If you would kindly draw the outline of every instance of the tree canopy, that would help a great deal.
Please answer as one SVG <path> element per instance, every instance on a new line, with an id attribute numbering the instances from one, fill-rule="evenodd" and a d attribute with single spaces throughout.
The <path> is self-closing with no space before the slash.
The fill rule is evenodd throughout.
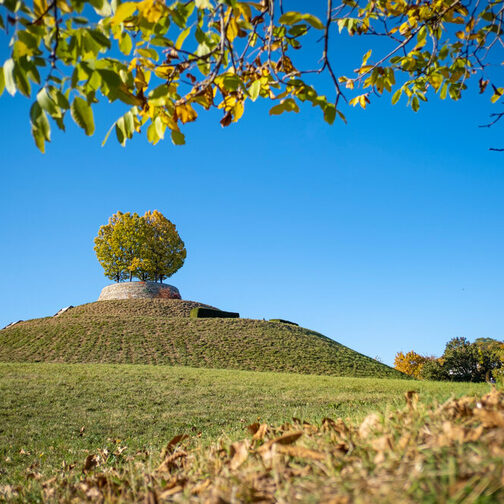
<path id="1" fill-rule="evenodd" d="M 416 378 L 431 380 L 443 380 L 477 382 L 481 382 L 492 378 L 501 380 L 504 376 L 504 342 L 488 338 L 478 338 L 472 344 L 465 338 L 453 338 L 446 345 L 443 355 L 439 358 L 422 356 L 412 351 L 405 354 L 398 352 L 395 357 L 394 368 Z"/>
<path id="2" fill-rule="evenodd" d="M 155 210 L 146 212 L 143 217 L 136 214 L 118 212 L 110 217 L 108 224 L 100 227 L 98 234 L 94 241 L 95 245 L 94 250 L 107 278 L 118 282 L 135 277 L 143 281 L 157 281 L 162 282 L 164 278 L 171 276 L 182 266 L 186 257 L 186 249 L 177 231 L 176 226 L 159 212 Z"/>
<path id="3" fill-rule="evenodd" d="M 183 125 L 196 120 L 200 111 L 215 108 L 221 111 L 220 122 L 224 128 L 242 118 L 246 102 L 261 98 L 272 101 L 271 115 L 300 111 L 301 103 L 306 102 L 320 109 L 325 120 L 332 124 L 336 118 L 346 121 L 345 105 L 365 107 L 376 97 L 390 92 L 393 105 L 403 99 L 415 112 L 431 95 L 459 100 L 471 81 L 496 104 L 504 93 L 502 74 L 497 69 L 503 62 L 504 0 L 328 0 L 321 14 L 317 2 L 308 3 L 310 12 L 291 11 L 293 1 L 269 0 L 250 2 L 231 0 L 199 0 L 170 2 L 163 0 L 0 0 L 0 25 L 10 36 L 11 55 L 0 70 L 0 90 L 35 98 L 30 111 L 32 135 L 41 151 L 52 136 L 49 118 L 64 131 L 67 113 L 88 136 L 95 132 L 93 108 L 101 98 L 125 103 L 125 111 L 113 124 L 104 141 L 113 130 L 122 146 L 136 133 L 145 131 L 150 142 L 155 144 L 169 134 L 174 144 L 185 144 Z M 335 37 L 342 37 L 346 46 L 363 47 L 355 39 L 366 36 L 368 41 L 353 71 L 347 72 L 332 49 Z M 496 123 L 504 114 L 497 109 L 489 123 Z M 318 78 L 326 74 L 332 84 L 330 89 Z M 306 69 L 300 61 L 313 63 Z"/>

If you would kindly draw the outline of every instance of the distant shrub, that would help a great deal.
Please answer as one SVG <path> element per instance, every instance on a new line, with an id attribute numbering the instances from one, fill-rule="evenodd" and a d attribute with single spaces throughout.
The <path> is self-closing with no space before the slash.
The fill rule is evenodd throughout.
<path id="1" fill-rule="evenodd" d="M 446 370 L 442 364 L 439 359 L 432 359 L 430 360 L 426 360 L 420 369 L 419 378 L 425 380 L 443 381 L 449 379 L 449 376 Z"/>
<path id="2" fill-rule="evenodd" d="M 196 307 L 191 310 L 190 315 L 191 318 L 239 318 L 239 313 L 222 311 L 220 310 L 201 307 Z"/>
<path id="3" fill-rule="evenodd" d="M 293 325 L 295 326 L 299 326 L 299 324 L 287 320 L 281 319 L 269 319 L 270 322 L 276 322 Z"/>

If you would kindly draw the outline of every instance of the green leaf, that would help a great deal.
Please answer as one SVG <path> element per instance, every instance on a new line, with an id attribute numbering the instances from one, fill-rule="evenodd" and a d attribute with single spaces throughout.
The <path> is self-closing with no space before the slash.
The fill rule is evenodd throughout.
<path id="1" fill-rule="evenodd" d="M 328 104 L 324 110 L 324 119 L 327 123 L 332 125 L 334 122 L 336 115 L 336 108 L 334 104 Z"/>
<path id="2" fill-rule="evenodd" d="M 93 113 L 91 108 L 85 100 L 79 97 L 76 97 L 71 105 L 71 115 L 77 125 L 85 131 L 86 135 L 90 136 L 94 133 L 95 129 L 94 122 Z"/>
<path id="3" fill-rule="evenodd" d="M 126 142 L 127 137 L 125 129 L 125 125 L 124 118 L 122 117 L 117 120 L 115 127 L 116 135 L 116 136 L 119 143 L 124 147 Z"/>
<path id="4" fill-rule="evenodd" d="M 89 30 L 88 34 L 89 33 L 96 43 L 105 48 L 110 49 L 111 47 L 111 43 L 110 41 L 103 33 L 98 30 Z"/>
<path id="5" fill-rule="evenodd" d="M 136 52 L 141 55 L 148 58 L 152 58 L 153 60 L 158 61 L 159 59 L 159 55 L 155 49 L 151 48 L 140 48 L 136 49 Z"/>
<path id="6" fill-rule="evenodd" d="M 309 24 L 314 28 L 321 30 L 325 28 L 324 24 L 320 20 L 319 18 L 313 15 L 308 13 L 304 14 L 293 11 L 284 13 L 280 18 L 279 21 L 280 24 L 288 25 L 292 25 L 300 21 L 305 21 Z"/>
<path id="7" fill-rule="evenodd" d="M 121 52 L 125 55 L 129 55 L 132 49 L 132 43 L 131 38 L 128 33 L 123 33 L 119 44 L 119 48 Z"/>
<path id="8" fill-rule="evenodd" d="M 2 95 L 4 90 L 5 86 L 4 72 L 2 67 L 0 67 L 0 96 Z"/>
<path id="9" fill-rule="evenodd" d="M 52 98 L 60 108 L 67 110 L 71 107 L 67 98 L 59 89 L 55 88 L 51 88 L 51 96 Z"/>
<path id="10" fill-rule="evenodd" d="M 270 115 L 278 115 L 282 114 L 285 110 L 284 104 L 283 103 L 279 103 L 270 109 L 269 114 Z"/>
<path id="11" fill-rule="evenodd" d="M 154 145 L 158 143 L 160 139 L 158 135 L 157 136 L 156 128 L 154 122 L 152 122 L 147 129 L 147 138 L 150 143 Z"/>
<path id="12" fill-rule="evenodd" d="M 279 19 L 279 23 L 282 24 L 287 25 L 291 25 L 296 23 L 302 20 L 302 14 L 298 12 L 292 11 L 291 11 L 284 13 Z"/>
<path id="13" fill-rule="evenodd" d="M 130 110 L 122 117 L 124 117 L 125 129 L 126 134 L 129 139 L 132 138 L 133 134 L 135 130 L 134 121 L 134 116 L 131 110 Z"/>
<path id="14" fill-rule="evenodd" d="M 38 102 L 34 102 L 31 108 L 30 112 L 30 116 L 33 129 L 39 130 L 43 137 L 46 141 L 50 141 L 50 126 L 49 122 L 45 113 L 42 109 Z"/>
<path id="15" fill-rule="evenodd" d="M 393 94 L 391 102 L 394 106 L 397 103 L 402 95 L 402 89 L 400 88 Z"/>
<path id="16" fill-rule="evenodd" d="M 174 145 L 184 145 L 185 143 L 185 137 L 183 133 L 182 133 L 178 130 L 172 130 L 171 133 L 171 138 Z"/>
<path id="17" fill-rule="evenodd" d="M 414 112 L 416 112 L 419 110 L 420 106 L 418 97 L 416 95 L 412 97 L 411 106 Z"/>
<path id="18" fill-rule="evenodd" d="M 254 101 L 258 98 L 260 92 L 261 86 L 260 80 L 255 80 L 251 85 L 248 90 L 250 96 L 253 102 Z"/>
<path id="19" fill-rule="evenodd" d="M 164 139 L 164 135 L 166 127 L 166 126 L 163 122 L 160 116 L 157 116 L 154 121 L 154 126 L 156 130 L 157 135 L 160 139 Z"/>
<path id="20" fill-rule="evenodd" d="M 45 139 L 43 134 L 42 131 L 37 128 L 32 126 L 32 135 L 36 145 L 39 150 L 43 153 L 45 153 Z"/>
<path id="21" fill-rule="evenodd" d="M 26 68 L 20 65 L 16 65 L 14 69 L 14 76 L 16 84 L 17 89 L 26 97 L 30 97 L 31 89 L 30 84 L 27 73 Z"/>
<path id="22" fill-rule="evenodd" d="M 102 142 L 101 146 L 103 147 L 106 143 L 112 131 L 116 124 L 117 123 L 113 123 L 112 125 L 106 134 Z"/>
<path id="23" fill-rule="evenodd" d="M 37 101 L 42 109 L 46 110 L 51 116 L 59 115 L 56 105 L 47 92 L 46 88 L 42 88 L 37 95 Z"/>
<path id="24" fill-rule="evenodd" d="M 347 121 L 345 116 L 341 111 L 337 110 L 336 111 L 337 115 L 343 120 L 346 125 L 347 123 Z"/>
<path id="25" fill-rule="evenodd" d="M 5 87 L 10 95 L 14 96 L 16 92 L 16 87 L 14 77 L 14 62 L 11 58 L 5 61 L 3 68 L 3 74 L 5 83 Z"/>
<path id="26" fill-rule="evenodd" d="M 224 75 L 223 74 L 223 79 L 222 83 L 225 88 L 230 91 L 237 91 L 239 87 L 243 86 L 242 85 L 242 82 L 240 78 L 236 74 L 228 73 Z"/>
<path id="27" fill-rule="evenodd" d="M 324 25 L 319 18 L 313 15 L 309 14 L 303 14 L 302 19 L 309 23 L 312 27 L 316 29 L 322 30 L 326 27 Z"/>

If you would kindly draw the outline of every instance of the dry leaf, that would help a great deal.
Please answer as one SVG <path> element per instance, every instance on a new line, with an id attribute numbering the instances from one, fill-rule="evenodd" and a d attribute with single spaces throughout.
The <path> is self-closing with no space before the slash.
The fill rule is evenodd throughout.
<path id="1" fill-rule="evenodd" d="M 280 445 L 277 450 L 280 453 L 299 458 L 306 458 L 314 460 L 324 460 L 327 455 L 321 452 L 298 446 L 282 446 Z"/>
<path id="2" fill-rule="evenodd" d="M 177 445 L 182 441 L 188 438 L 189 436 L 185 434 L 180 434 L 175 436 L 168 442 L 162 454 L 163 459 L 164 458 L 169 454 L 173 452 L 176 446 Z"/>
<path id="3" fill-rule="evenodd" d="M 166 471 L 170 472 L 171 469 L 179 465 L 175 462 L 179 459 L 187 457 L 187 452 L 181 450 L 177 452 L 167 456 L 159 466 L 157 469 L 158 472 Z"/>
<path id="4" fill-rule="evenodd" d="M 251 424 L 247 426 L 247 430 L 249 431 L 251 435 L 254 435 L 258 430 L 260 426 L 261 425 L 257 422 L 252 424 Z"/>
<path id="5" fill-rule="evenodd" d="M 415 390 L 410 390 L 405 393 L 405 397 L 406 401 L 407 404 L 410 409 L 415 409 L 418 402 L 418 394 Z"/>
<path id="6" fill-rule="evenodd" d="M 277 443 L 282 445 L 286 445 L 291 444 L 293 443 L 303 435 L 303 431 L 295 431 L 293 432 L 289 432 L 285 434 L 270 441 L 268 442 L 273 444 Z"/>
<path id="7" fill-rule="evenodd" d="M 94 468 L 98 465 L 98 456 L 93 454 L 94 455 L 88 455 L 85 460 L 83 471 L 86 472 Z"/>
<path id="8" fill-rule="evenodd" d="M 144 504 L 157 504 L 158 502 L 157 496 L 155 492 L 151 490 L 149 490 L 145 496 L 144 500 Z"/>
<path id="9" fill-rule="evenodd" d="M 376 413 L 372 413 L 365 417 L 359 428 L 359 435 L 362 439 L 366 439 L 372 432 L 376 430 L 380 423 L 380 418 Z"/>
<path id="10" fill-rule="evenodd" d="M 248 457 L 249 442 L 246 439 L 245 441 L 237 442 L 231 444 L 230 457 L 231 455 L 230 468 L 231 470 L 235 470 L 243 464 Z"/>
<path id="11" fill-rule="evenodd" d="M 262 423 L 252 437 L 253 440 L 263 440 L 265 437 L 268 431 L 268 427 L 266 423 Z"/>

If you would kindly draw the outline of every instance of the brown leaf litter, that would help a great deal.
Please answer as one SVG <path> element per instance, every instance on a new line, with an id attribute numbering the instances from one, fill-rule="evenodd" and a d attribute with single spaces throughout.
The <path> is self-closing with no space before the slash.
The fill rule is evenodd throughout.
<path id="1" fill-rule="evenodd" d="M 143 502 L 147 504 L 166 502 L 181 502 L 215 504 L 250 502 L 286 504 L 290 503 L 319 502 L 324 504 L 383 503 L 397 502 L 411 504 L 424 502 L 453 503 L 504 502 L 504 393 L 494 390 L 480 398 L 464 397 L 428 406 L 419 401 L 417 393 L 407 393 L 405 407 L 387 415 L 370 414 L 360 424 L 352 425 L 341 420 L 326 418 L 318 425 L 299 420 L 279 426 L 255 423 L 247 427 L 249 435 L 245 439 L 234 441 L 223 439 L 206 448 L 184 435 L 176 436 L 169 442 L 154 466 L 147 461 L 145 455 L 130 457 L 127 464 L 114 466 L 110 461 L 105 466 L 103 453 L 90 454 L 85 460 L 82 472 L 64 473 L 44 483 L 42 496 L 47 501 L 115 503 L 122 502 Z M 22 496 L 23 489 L 0 486 L 0 498 Z M 33 484 L 40 484 L 37 479 L 32 479 Z"/>

